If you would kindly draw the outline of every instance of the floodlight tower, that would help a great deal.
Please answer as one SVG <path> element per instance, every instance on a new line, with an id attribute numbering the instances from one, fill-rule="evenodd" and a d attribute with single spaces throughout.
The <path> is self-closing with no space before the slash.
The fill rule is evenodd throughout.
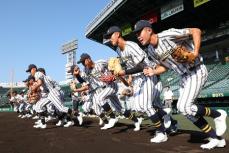
<path id="1" fill-rule="evenodd" d="M 71 66 L 75 64 L 76 58 L 76 50 L 78 47 L 78 40 L 76 39 L 74 40 L 70 42 L 68 42 L 63 45 L 62 46 L 62 54 L 67 54 L 67 62 L 65 66 L 65 75 L 66 81 L 72 79 L 72 74 L 67 72 L 70 70 Z"/>

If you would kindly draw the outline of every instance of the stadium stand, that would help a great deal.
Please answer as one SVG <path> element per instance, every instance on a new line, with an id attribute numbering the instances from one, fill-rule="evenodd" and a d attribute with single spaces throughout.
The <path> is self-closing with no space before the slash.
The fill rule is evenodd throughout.
<path id="1" fill-rule="evenodd" d="M 65 106 L 71 107 L 72 103 L 71 102 L 71 91 L 69 86 L 67 85 L 62 85 L 61 88 L 62 89 L 64 93 L 64 97 L 65 103 L 64 102 Z"/>
<path id="2" fill-rule="evenodd" d="M 7 87 L 0 87 L 0 112 L 5 111 L 3 112 L 13 111 L 13 107 L 12 106 L 9 102 L 7 95 L 11 92 L 11 88 Z M 12 91 L 17 91 L 19 93 L 23 90 L 25 90 L 25 87 L 16 87 L 12 88 Z"/>
<path id="3" fill-rule="evenodd" d="M 215 96 L 216 94 L 220 94 L 217 96 L 222 96 L 229 95 L 229 85 L 228 87 L 229 81 L 229 64 L 213 63 L 215 64 L 211 64 L 207 65 L 207 67 L 209 74 L 207 81 L 199 97 L 206 97 L 202 95 L 207 95 L 207 97 L 216 97 Z M 180 77 L 175 75 L 173 72 L 169 71 L 161 76 L 161 81 L 162 79 L 163 86 L 170 86 L 175 95 L 175 99 L 178 95 L 179 81 Z"/>
<path id="4" fill-rule="evenodd" d="M 229 63 L 223 64 L 219 62 L 220 63 L 206 64 L 209 74 L 207 81 L 204 87 L 199 96 L 200 99 L 203 98 L 228 97 L 229 95 L 229 85 L 228 87 L 229 81 Z M 179 88 L 180 76 L 176 75 L 173 71 L 169 71 L 160 76 L 163 86 L 163 87 L 168 86 L 170 86 L 171 90 L 173 91 L 175 100 L 176 100 L 179 94 Z M 1 96 L 0 103 L 0 107 L 8 107 L 7 93 L 10 91 L 10 88 L 5 88 L 1 87 L 0 90 L 0 98 Z M 64 91 L 65 103 L 66 106 L 71 106 L 71 100 L 70 89 L 68 85 L 61 85 L 62 90 Z M 13 90 L 15 90 L 19 92 L 23 90 L 25 88 L 13 88 Z"/>

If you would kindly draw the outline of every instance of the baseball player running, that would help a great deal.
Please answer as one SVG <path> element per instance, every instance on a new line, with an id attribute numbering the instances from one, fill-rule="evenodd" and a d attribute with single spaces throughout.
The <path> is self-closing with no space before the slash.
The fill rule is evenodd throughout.
<path id="1" fill-rule="evenodd" d="M 46 116 L 45 121 L 47 122 L 55 118 L 55 116 L 58 116 L 58 111 L 55 106 L 50 100 L 49 102 L 45 103 L 45 102 L 37 108 L 42 108 L 47 111 L 45 112 L 47 113 Z M 46 72 L 44 68 L 38 68 L 37 71 L 40 72 L 46 76 L 50 83 L 51 82 L 55 88 L 55 89 L 59 90 L 60 94 L 61 100 L 64 101 L 64 93 L 59 84 L 49 76 L 46 75 Z M 48 89 L 46 89 L 42 87 L 41 88 L 41 96 L 45 98 L 47 98 L 48 93 Z M 70 123 L 70 121 L 68 123 L 64 125 L 64 127 L 68 127 Z M 68 120 L 70 120 L 71 120 L 69 116 L 68 115 Z"/>
<path id="2" fill-rule="evenodd" d="M 19 112 L 19 102 L 18 104 L 19 99 L 19 95 L 17 91 L 13 91 L 11 95 L 11 92 L 9 98 L 10 103 L 14 104 L 13 105 L 13 108 L 14 112 L 20 113 Z"/>
<path id="3" fill-rule="evenodd" d="M 158 82 L 158 77 L 156 76 L 149 77 L 145 76 L 142 72 L 145 65 L 147 65 L 145 57 L 146 57 L 145 52 L 135 43 L 130 41 L 126 41 L 122 38 L 121 34 L 121 30 L 118 26 L 113 26 L 108 29 L 106 34 L 104 36 L 105 40 L 107 40 L 113 45 L 111 46 L 118 47 L 116 51 L 122 60 L 125 64 L 125 70 L 118 72 L 119 77 L 120 76 L 133 74 L 133 85 L 135 109 L 136 111 L 141 112 L 147 113 L 148 116 L 151 120 L 153 124 L 157 131 L 155 137 L 150 140 L 151 142 L 158 143 L 164 142 L 168 139 L 164 125 L 161 122 L 161 118 L 159 113 L 153 107 L 154 104 L 157 108 L 161 108 L 161 102 L 156 98 L 160 96 L 160 92 L 156 86 Z"/>
<path id="4" fill-rule="evenodd" d="M 135 25 L 135 32 L 139 41 L 143 45 L 148 45 L 148 54 L 152 61 L 159 63 L 156 68 L 157 69 L 147 68 L 143 71 L 146 76 L 151 76 L 158 75 L 164 72 L 168 69 L 171 69 L 178 73 L 181 77 L 181 81 L 180 94 L 177 105 L 178 110 L 184 115 L 195 125 L 199 128 L 210 137 L 209 142 L 200 146 L 203 149 L 212 149 L 216 147 L 224 147 L 226 144 L 225 140 L 221 137 L 226 131 L 226 112 L 222 110 L 214 110 L 194 103 L 194 102 L 201 90 L 205 83 L 207 79 L 208 73 L 201 56 L 199 54 L 200 45 L 201 41 L 201 32 L 198 28 L 175 29 L 170 29 L 157 34 L 153 30 L 150 23 L 144 20 L 139 20 Z M 212 128 L 204 118 L 204 116 L 208 116 L 213 118 L 216 126 L 216 131 Z"/>
<path id="5" fill-rule="evenodd" d="M 50 102 L 47 98 L 47 94 L 46 93 L 44 97 L 44 90 L 40 88 L 37 88 L 37 90 L 32 90 L 33 87 L 37 85 L 37 83 L 34 76 L 30 75 L 27 79 L 29 83 L 28 84 L 28 89 L 29 87 L 28 94 L 28 98 L 29 102 L 34 104 L 34 109 L 39 117 L 40 119 L 36 122 L 35 123 L 34 128 L 45 128 L 48 126 L 45 123 L 45 111 L 41 105 L 46 104 Z"/>
<path id="6" fill-rule="evenodd" d="M 113 83 L 109 84 L 103 83 L 99 78 L 102 74 L 107 73 L 105 67 L 106 63 L 102 61 L 97 62 L 93 62 L 91 58 L 88 54 L 84 53 L 81 56 L 80 61 L 78 61 L 78 64 L 81 63 L 83 64 L 85 68 L 84 72 L 86 73 L 86 80 L 89 82 L 90 86 L 89 85 L 85 86 L 82 88 L 76 89 L 75 92 L 83 91 L 88 90 L 91 86 L 91 88 L 96 90 L 94 95 L 95 97 L 95 103 L 100 107 L 106 112 L 106 115 L 110 117 L 110 119 L 107 124 L 104 125 L 101 129 L 103 130 L 111 128 L 117 123 L 117 120 L 113 111 L 108 102 L 112 95 L 114 95 L 116 91 L 117 86 Z M 100 116 L 100 118 L 104 118 L 106 116 Z M 119 110 L 121 111 L 121 105 L 118 107 L 120 108 Z M 117 100 L 117 104 L 119 103 Z"/>
<path id="7" fill-rule="evenodd" d="M 32 116 L 29 110 L 29 108 L 32 106 L 28 103 L 27 99 L 27 95 L 26 95 L 24 90 L 20 92 L 19 100 L 20 106 L 19 107 L 19 111 L 22 115 L 21 118 L 30 118 Z"/>
<path id="8" fill-rule="evenodd" d="M 80 62 L 85 66 L 85 71 L 88 77 L 87 78 L 88 81 L 93 90 L 99 87 L 101 88 L 97 90 L 96 89 L 95 101 L 102 107 L 105 112 L 111 112 L 111 118 L 109 121 L 109 123 L 104 125 L 105 126 L 100 129 L 107 129 L 113 127 L 116 122 L 117 122 L 110 106 L 109 105 L 107 100 L 110 100 L 110 104 L 114 109 L 120 113 L 122 109 L 121 104 L 116 94 L 118 90 L 117 87 L 117 83 L 114 81 L 107 83 L 108 82 L 103 82 L 101 79 L 102 76 L 110 73 L 108 70 L 108 63 L 104 61 L 97 62 L 93 62 L 88 54 L 83 54 L 82 53 Z M 123 114 L 124 116 L 129 118 L 134 121 L 135 128 L 134 131 L 136 131 L 140 130 L 140 123 L 136 116 L 129 111 L 125 111 Z M 102 119 L 105 117 L 101 117 Z M 114 117 L 114 121 L 112 121 L 113 119 Z M 111 124 L 110 122 L 111 119 Z"/>
<path id="9" fill-rule="evenodd" d="M 92 109 L 93 111 L 94 109 L 95 114 L 99 117 L 100 121 L 99 125 L 106 124 L 108 124 L 108 121 L 104 112 L 102 112 L 102 107 L 97 104 L 96 101 L 96 96 L 95 98 L 96 92 L 97 89 L 95 89 L 89 90 L 90 83 L 86 81 L 84 77 L 87 75 L 80 71 L 79 67 L 76 65 L 72 65 L 70 70 L 69 73 L 72 73 L 73 76 L 75 81 L 79 82 L 81 85 L 81 87 L 77 88 L 76 87 L 75 83 L 71 83 L 70 86 L 71 89 L 74 95 L 77 94 L 81 94 L 81 99 L 83 103 L 82 108 L 84 113 L 90 113 Z"/>
<path id="10" fill-rule="evenodd" d="M 32 64 L 31 63 L 26 71 L 27 72 L 28 72 L 33 76 L 34 76 L 37 82 L 37 84 L 36 85 L 32 87 L 32 91 L 35 91 L 42 86 L 45 90 L 46 88 L 48 92 L 47 98 L 45 98 L 48 102 L 48 100 L 52 102 L 53 104 L 61 114 L 60 116 L 59 114 L 59 122 L 55 125 L 59 126 L 63 124 L 62 120 L 65 118 L 70 119 L 66 116 L 71 116 L 72 110 L 64 106 L 63 103 L 62 95 L 59 90 L 50 80 L 47 76 L 40 72 L 37 72 L 37 68 L 36 65 Z M 45 119 L 45 114 L 42 114 L 44 112 L 43 109 L 43 105 L 38 105 L 42 107 L 37 107 L 41 113 L 42 118 L 42 124 L 40 124 L 41 129 L 42 128 L 46 128 Z M 71 122 L 69 119 L 68 122 Z"/>

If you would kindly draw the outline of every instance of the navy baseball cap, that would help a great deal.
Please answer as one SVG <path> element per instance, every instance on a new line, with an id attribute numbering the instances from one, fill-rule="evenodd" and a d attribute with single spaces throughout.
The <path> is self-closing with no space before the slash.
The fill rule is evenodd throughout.
<path id="1" fill-rule="evenodd" d="M 90 55 L 86 54 L 88 53 L 83 53 L 82 55 L 81 53 L 80 60 L 76 63 L 79 64 L 81 63 L 84 64 L 84 61 L 89 58 L 91 58 Z"/>
<path id="2" fill-rule="evenodd" d="M 133 33 L 137 33 L 141 31 L 143 28 L 147 27 L 152 28 L 152 26 L 150 22 L 146 20 L 141 20 L 139 21 L 135 24 Z"/>
<path id="3" fill-rule="evenodd" d="M 117 26 L 112 26 L 107 30 L 106 34 L 105 34 L 102 36 L 106 39 L 109 39 L 114 32 L 120 32 L 121 34 L 121 29 Z"/>
<path id="4" fill-rule="evenodd" d="M 44 68 L 38 68 L 37 71 L 40 72 L 44 73 L 46 76 L 46 72 Z"/>
<path id="5" fill-rule="evenodd" d="M 27 68 L 26 72 L 30 72 L 32 68 L 36 68 L 37 69 L 36 65 L 35 64 L 31 64 L 28 66 L 28 70 Z"/>
<path id="6" fill-rule="evenodd" d="M 73 72 L 75 68 L 79 68 L 78 65 L 72 65 L 69 71 L 67 72 L 73 74 Z"/>

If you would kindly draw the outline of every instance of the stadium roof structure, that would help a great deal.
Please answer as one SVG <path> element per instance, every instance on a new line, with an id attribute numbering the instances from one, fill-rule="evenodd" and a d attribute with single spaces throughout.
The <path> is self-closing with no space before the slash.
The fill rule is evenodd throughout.
<path id="1" fill-rule="evenodd" d="M 214 34 L 210 35 L 206 36 L 202 45 L 206 45 L 214 43 L 219 43 L 228 44 L 229 32 L 229 13 L 227 4 L 225 0 L 205 0 L 201 1 L 191 0 L 112 0 L 92 21 L 86 28 L 86 32 L 85 34 L 87 38 L 99 43 L 103 43 L 103 35 L 109 27 L 115 25 L 120 27 L 123 31 L 124 37 L 125 37 L 131 40 L 135 40 L 135 37 L 131 35 L 131 32 L 135 23 L 139 20 L 142 19 L 150 20 L 155 31 L 159 32 L 172 27 L 175 28 L 193 27 L 197 27 L 201 28 L 205 33 L 211 34 L 212 30 Z M 174 6 L 174 2 L 176 6 Z"/>

